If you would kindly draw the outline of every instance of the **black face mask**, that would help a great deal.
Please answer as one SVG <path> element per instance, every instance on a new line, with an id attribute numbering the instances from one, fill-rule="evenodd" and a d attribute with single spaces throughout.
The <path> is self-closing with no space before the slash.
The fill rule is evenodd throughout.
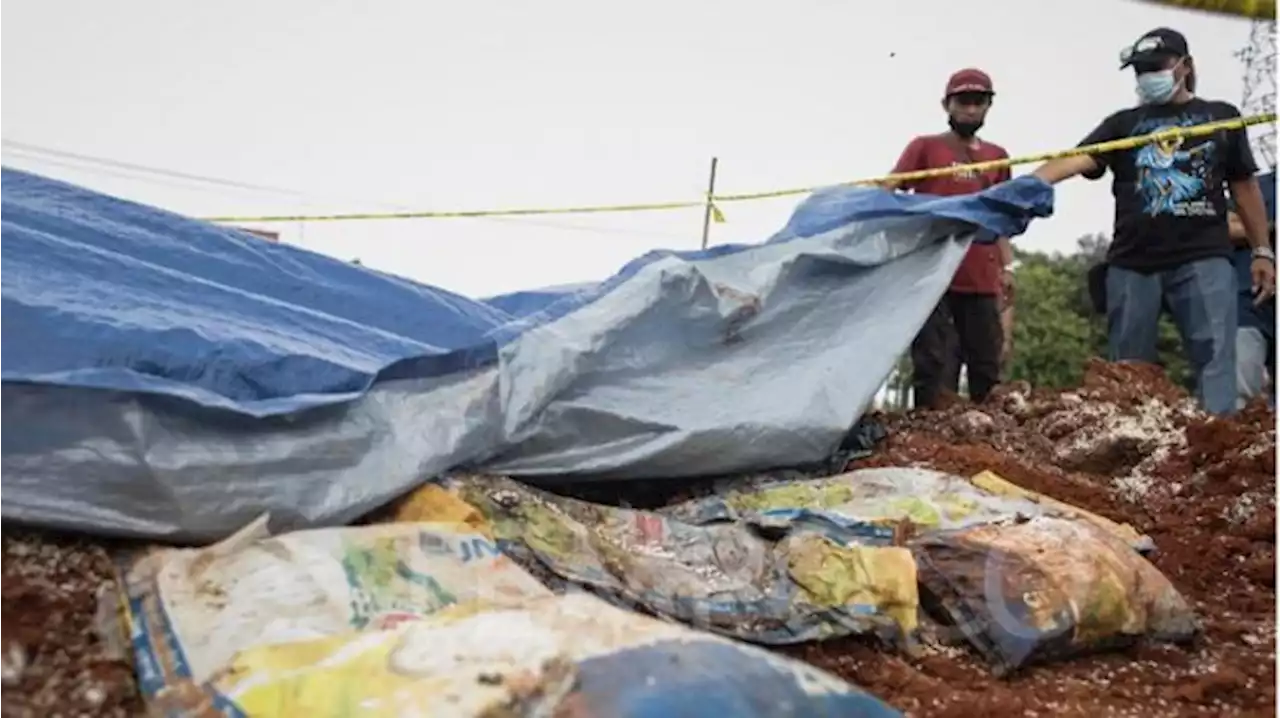
<path id="1" fill-rule="evenodd" d="M 983 126 L 983 122 L 962 122 L 958 121 L 953 117 L 949 117 L 949 126 L 960 137 L 966 139 L 972 138 Z"/>

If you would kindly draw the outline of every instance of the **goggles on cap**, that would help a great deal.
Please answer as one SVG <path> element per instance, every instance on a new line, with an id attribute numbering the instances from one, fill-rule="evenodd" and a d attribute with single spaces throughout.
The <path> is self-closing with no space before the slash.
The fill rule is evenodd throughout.
<path id="1" fill-rule="evenodd" d="M 1177 54 L 1174 50 L 1167 48 L 1164 38 L 1156 35 L 1141 38 L 1132 45 L 1121 50 L 1119 58 L 1122 65 L 1129 65 L 1135 56 L 1148 54 L 1161 51 Z"/>

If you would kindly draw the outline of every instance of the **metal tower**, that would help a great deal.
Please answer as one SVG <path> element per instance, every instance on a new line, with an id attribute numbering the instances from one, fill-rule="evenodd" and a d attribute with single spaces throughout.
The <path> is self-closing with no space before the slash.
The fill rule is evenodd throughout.
<path id="1" fill-rule="evenodd" d="M 1276 111 L 1276 20 L 1254 20 L 1252 24 L 1248 46 L 1234 54 L 1244 63 L 1242 114 L 1248 116 Z M 1265 171 L 1276 167 L 1275 142 L 1277 132 L 1273 122 L 1251 127 L 1249 134 L 1254 153 L 1261 169 Z"/>

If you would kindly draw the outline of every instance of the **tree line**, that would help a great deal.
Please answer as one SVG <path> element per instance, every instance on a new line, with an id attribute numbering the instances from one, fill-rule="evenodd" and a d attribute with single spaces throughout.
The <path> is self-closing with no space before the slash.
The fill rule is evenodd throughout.
<path id="1" fill-rule="evenodd" d="M 1005 372 L 1005 381 L 1026 381 L 1036 388 L 1066 389 L 1080 385 L 1087 360 L 1094 356 L 1105 357 L 1107 352 L 1105 317 L 1094 313 L 1088 292 L 1087 271 L 1104 259 L 1110 239 L 1101 233 L 1079 237 L 1072 253 L 1051 253 L 1033 252 L 1015 248 L 1016 268 L 1014 272 L 1016 289 L 1012 358 Z M 1161 318 L 1158 349 L 1161 363 L 1172 380 L 1184 386 L 1188 385 L 1191 377 L 1176 329 L 1168 315 Z M 889 378 L 886 405 L 902 407 L 909 395 L 910 361 L 904 356 Z"/>

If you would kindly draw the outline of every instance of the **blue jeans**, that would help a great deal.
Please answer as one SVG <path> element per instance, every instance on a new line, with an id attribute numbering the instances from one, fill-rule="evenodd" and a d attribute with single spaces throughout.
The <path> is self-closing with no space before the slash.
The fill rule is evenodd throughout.
<path id="1" fill-rule="evenodd" d="M 1145 274 L 1113 266 L 1108 268 L 1106 277 L 1109 354 L 1112 361 L 1137 360 L 1153 363 L 1157 361 L 1158 323 L 1163 301 L 1170 310 L 1196 377 L 1197 396 L 1203 409 L 1212 414 L 1223 415 L 1233 413 L 1237 402 L 1236 347 L 1237 319 L 1236 281 L 1232 265 L 1227 258 L 1213 258 L 1188 263 L 1167 271 Z"/>
<path id="2" fill-rule="evenodd" d="M 1266 392 L 1268 382 L 1274 378 L 1274 366 L 1271 361 L 1272 348 L 1263 332 L 1259 328 L 1242 326 L 1238 329 L 1236 342 L 1237 366 L 1237 381 L 1239 396 L 1236 407 L 1242 410 L 1249 400 Z M 1269 404 L 1274 408 L 1274 393 L 1268 397 Z"/>

